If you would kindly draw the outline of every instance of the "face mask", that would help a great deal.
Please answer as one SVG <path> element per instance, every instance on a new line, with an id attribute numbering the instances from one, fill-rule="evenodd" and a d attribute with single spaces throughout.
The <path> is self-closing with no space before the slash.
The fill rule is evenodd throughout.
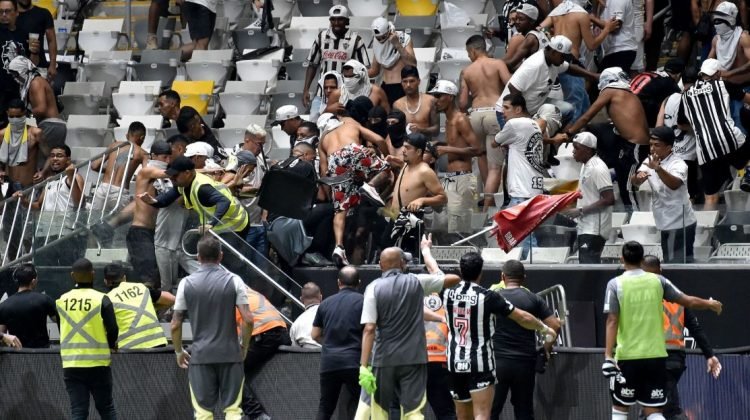
<path id="1" fill-rule="evenodd" d="M 16 130 L 20 130 L 21 129 L 25 126 L 26 122 L 26 118 L 22 117 L 12 118 L 8 118 L 9 123 L 12 129 Z"/>
<path id="2" fill-rule="evenodd" d="M 359 78 L 355 77 L 344 77 L 344 83 L 345 87 L 349 90 L 355 89 L 358 86 L 359 82 Z"/>
<path id="3" fill-rule="evenodd" d="M 162 169 L 163 170 L 167 168 L 168 164 L 165 162 L 157 160 L 149 160 L 148 166 L 154 167 L 158 169 Z"/>
<path id="4" fill-rule="evenodd" d="M 724 23 L 720 23 L 715 25 L 715 30 L 716 32 L 720 37 L 731 32 L 733 32 L 733 28 L 728 25 L 728 24 Z"/>
<path id="5" fill-rule="evenodd" d="M 387 126 L 387 131 L 390 138 L 392 144 L 394 148 L 399 148 L 403 145 L 406 133 L 406 122 L 399 122 L 392 125 Z"/>
<path id="6" fill-rule="evenodd" d="M 380 136 L 384 138 L 388 135 L 388 128 L 387 123 L 385 120 L 381 120 L 381 121 L 375 124 L 369 124 L 369 129 L 371 130 Z"/>

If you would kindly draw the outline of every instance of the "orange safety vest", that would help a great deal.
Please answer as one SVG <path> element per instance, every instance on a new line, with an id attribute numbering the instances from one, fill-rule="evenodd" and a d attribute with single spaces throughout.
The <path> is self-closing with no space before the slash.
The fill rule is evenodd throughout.
<path id="1" fill-rule="evenodd" d="M 249 305 L 253 318 L 253 327 L 252 336 L 255 336 L 277 327 L 287 327 L 286 323 L 276 308 L 261 294 L 249 287 L 246 287 Z M 241 324 L 242 320 L 239 310 L 236 310 L 236 321 L 238 326 Z"/>
<path id="2" fill-rule="evenodd" d="M 429 362 L 439 362 L 443 363 L 447 362 L 446 349 L 447 351 L 448 329 L 446 322 L 425 321 L 426 343 Z M 424 298 L 424 306 L 429 309 L 438 314 L 445 319 L 445 310 L 442 304 L 442 300 L 438 294 L 432 294 Z"/>
<path id="3" fill-rule="evenodd" d="M 667 349 L 685 349 L 684 334 L 685 323 L 684 316 L 684 307 L 676 303 L 664 301 L 663 303 L 664 311 L 663 321 L 665 336 L 665 340 Z"/>

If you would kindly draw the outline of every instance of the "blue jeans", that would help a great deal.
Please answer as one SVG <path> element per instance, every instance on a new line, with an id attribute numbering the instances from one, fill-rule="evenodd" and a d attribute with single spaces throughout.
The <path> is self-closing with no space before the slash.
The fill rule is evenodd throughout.
<path id="1" fill-rule="evenodd" d="M 573 122 L 579 119 L 590 106 L 590 101 L 587 93 L 585 89 L 585 83 L 583 78 L 574 76 L 567 73 L 562 73 L 558 75 L 563 92 L 565 101 L 573 106 L 574 110 L 573 114 L 569 122 Z"/>
<path id="2" fill-rule="evenodd" d="M 261 268 L 265 266 L 266 257 L 268 253 L 268 243 L 266 233 L 266 227 L 262 225 L 258 226 L 250 226 L 246 238 L 246 242 L 254 248 L 258 252 L 253 252 L 248 258 L 257 266 Z"/>
<path id="3" fill-rule="evenodd" d="M 524 239 L 522 245 L 522 249 L 521 260 L 527 259 L 529 252 L 532 247 L 537 247 L 538 245 L 537 240 L 533 232 Z M 508 207 L 512 207 L 521 203 L 529 199 L 526 198 L 511 197 Z"/>
<path id="4" fill-rule="evenodd" d="M 504 114 L 501 112 L 496 111 L 496 117 L 501 130 L 502 130 L 505 124 L 505 121 Z"/>

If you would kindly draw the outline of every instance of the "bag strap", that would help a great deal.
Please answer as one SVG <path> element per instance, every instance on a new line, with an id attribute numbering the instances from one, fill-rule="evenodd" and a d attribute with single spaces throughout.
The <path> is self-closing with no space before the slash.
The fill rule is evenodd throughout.
<path id="1" fill-rule="evenodd" d="M 406 167 L 406 164 L 401 170 L 399 173 L 399 178 L 397 184 L 397 194 L 400 206 L 400 208 L 403 208 L 404 206 L 400 192 L 400 188 L 405 171 Z"/>

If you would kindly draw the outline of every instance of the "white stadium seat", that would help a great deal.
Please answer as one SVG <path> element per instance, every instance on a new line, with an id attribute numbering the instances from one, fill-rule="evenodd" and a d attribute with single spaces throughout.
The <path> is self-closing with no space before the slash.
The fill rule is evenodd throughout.
<path id="1" fill-rule="evenodd" d="M 58 97 L 64 106 L 63 115 L 81 114 L 79 115 L 94 115 L 99 113 L 99 107 L 101 106 L 104 94 L 105 86 L 105 82 L 67 82 L 63 89 L 63 93 Z"/>
<path id="2" fill-rule="evenodd" d="M 80 147 L 106 147 L 112 139 L 107 139 L 109 120 L 109 115 L 70 115 L 67 120 L 67 129 L 66 144 L 71 147 L 77 146 Z"/>
<path id="3" fill-rule="evenodd" d="M 78 32 L 78 44 L 81 49 L 85 51 L 87 56 L 94 51 L 108 51 L 113 50 L 116 46 L 123 29 L 124 19 L 119 18 L 113 19 L 85 19 L 81 31 Z"/>
<path id="4" fill-rule="evenodd" d="M 296 3 L 301 15 L 307 17 L 316 17 L 325 16 L 327 19 L 330 8 L 334 5 L 333 0 L 301 0 Z"/>
<path id="5" fill-rule="evenodd" d="M 310 49 L 315 39 L 320 31 L 329 27 L 330 23 L 328 17 L 301 17 L 293 16 L 291 22 L 290 27 L 285 30 L 286 43 L 290 45 L 295 49 Z"/>
<path id="6" fill-rule="evenodd" d="M 215 89 L 222 90 L 226 81 L 229 72 L 232 66 L 232 59 L 234 51 L 230 49 L 224 49 L 222 50 L 200 50 L 194 51 L 190 61 L 185 64 L 186 72 L 188 76 L 189 80 L 213 80 Z"/>
<path id="7" fill-rule="evenodd" d="M 483 29 L 487 22 L 487 14 L 479 14 L 470 16 L 470 23 L 465 26 L 447 26 L 442 23 L 446 20 L 444 14 L 440 14 L 441 26 L 440 30 L 442 42 L 444 46 L 454 48 L 461 48 L 465 47 L 465 43 L 468 38 L 474 35 L 483 35 Z"/>
<path id="8" fill-rule="evenodd" d="M 260 126 L 265 127 L 267 120 L 267 115 L 246 115 L 228 114 L 224 119 L 224 128 L 240 128 L 244 129 L 251 124 L 255 124 Z"/>
<path id="9" fill-rule="evenodd" d="M 258 113 L 260 106 L 266 95 L 266 81 L 228 81 L 225 88 L 225 91 L 219 94 L 219 99 L 222 107 L 226 112 L 230 112 L 238 114 L 254 114 Z"/>
<path id="10" fill-rule="evenodd" d="M 389 4 L 388 0 L 347 0 L 348 7 L 350 12 L 353 16 L 381 16 L 387 12 Z"/>
<path id="11" fill-rule="evenodd" d="M 115 139 L 123 142 L 126 138 L 127 130 L 132 122 L 137 121 L 143 123 L 146 128 L 146 134 L 143 145 L 141 146 L 144 150 L 149 151 L 160 132 L 163 124 L 163 117 L 160 115 L 149 115 L 145 116 L 131 115 L 125 115 L 117 120 L 118 126 L 114 128 Z"/>

